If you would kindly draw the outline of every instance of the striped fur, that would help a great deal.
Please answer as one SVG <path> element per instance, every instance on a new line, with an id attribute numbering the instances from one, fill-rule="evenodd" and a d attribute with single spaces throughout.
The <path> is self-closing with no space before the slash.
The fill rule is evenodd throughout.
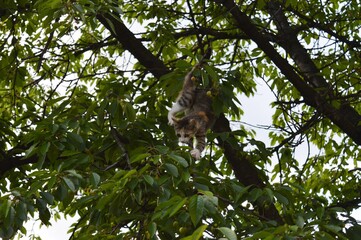
<path id="1" fill-rule="evenodd" d="M 211 98 L 206 94 L 206 90 L 196 88 L 195 79 L 192 75 L 197 66 L 196 66 L 186 75 L 182 90 L 179 95 L 168 114 L 169 124 L 174 126 L 175 130 L 180 142 L 188 144 L 192 148 L 191 154 L 194 158 L 199 159 L 202 151 L 203 151 L 206 145 L 206 141 L 205 136 L 207 131 L 211 126 L 214 118 L 211 107 Z M 181 118 L 179 119 L 174 116 L 182 111 L 186 114 Z M 197 141 L 194 147 L 194 139 Z"/>

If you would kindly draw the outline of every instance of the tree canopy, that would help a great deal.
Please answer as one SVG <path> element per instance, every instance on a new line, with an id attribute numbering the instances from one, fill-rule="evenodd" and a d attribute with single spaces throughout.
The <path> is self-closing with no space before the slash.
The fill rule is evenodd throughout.
<path id="1" fill-rule="evenodd" d="M 91 237 L 114 239 L 357 239 L 361 234 L 360 220 L 351 216 L 361 203 L 361 170 L 359 166 L 361 138 L 361 48 L 360 35 L 361 21 L 359 0 L 304 1 L 164 0 L 2 0 L 0 6 L 0 236 L 5 240 L 26 234 L 24 223 L 38 212 L 40 222 L 46 225 L 59 212 L 69 216 L 79 215 L 79 219 L 69 230 L 72 239 L 86 239 Z M 184 76 L 210 49 L 211 56 L 197 73 L 199 87 L 209 87 L 217 120 L 207 135 L 208 146 L 199 162 L 191 158 L 188 147 L 179 146 L 173 128 L 167 123 L 167 113 L 182 86 Z M 240 97 L 254 97 L 261 83 L 275 96 L 269 103 L 273 111 L 271 125 L 262 127 L 268 130 L 270 144 L 257 138 L 256 130 L 242 121 L 243 109 Z M 318 150 L 305 152 L 306 160 L 297 158 L 295 152 L 302 143 Z M 259 110 L 259 119 L 266 116 Z"/>

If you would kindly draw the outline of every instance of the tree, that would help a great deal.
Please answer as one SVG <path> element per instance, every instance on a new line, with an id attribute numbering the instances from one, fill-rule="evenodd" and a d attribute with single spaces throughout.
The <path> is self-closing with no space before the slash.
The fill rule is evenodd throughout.
<path id="1" fill-rule="evenodd" d="M 42 0 L 3 0 L 0 6 L 1 25 L 0 94 L 0 237 L 7 239 L 26 232 L 22 224 L 37 211 L 41 222 L 47 225 L 52 215 L 59 212 L 72 216 L 78 214 L 80 219 L 70 230 L 74 239 L 85 239 L 93 236 L 122 239 L 226 238 L 231 239 L 356 239 L 361 233 L 361 225 L 350 213 L 359 207 L 361 196 L 359 159 L 361 139 L 360 108 L 360 25 L 359 4 L 352 0 L 334 1 L 238 1 L 228 0 L 198 1 Z M 209 146 L 203 158 L 197 162 L 189 156 L 189 148 L 178 145 L 174 131 L 167 123 L 167 111 L 180 90 L 185 73 L 201 59 L 208 50 L 212 49 L 212 56 L 197 74 L 200 86 L 210 88 L 217 120 L 207 137 Z M 252 97 L 262 80 L 274 94 L 272 124 L 268 126 L 271 145 L 258 140 L 254 131 L 241 124 L 243 110 L 238 96 Z M 309 151 L 304 162 L 294 154 L 302 142 L 319 149 L 316 153 Z"/>

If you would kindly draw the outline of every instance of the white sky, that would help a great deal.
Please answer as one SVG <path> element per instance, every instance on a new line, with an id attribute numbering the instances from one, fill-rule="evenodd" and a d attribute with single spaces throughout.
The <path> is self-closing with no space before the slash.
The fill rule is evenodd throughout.
<path id="1" fill-rule="evenodd" d="M 52 217 L 51 222 L 51 226 L 47 227 L 43 225 L 42 226 L 40 221 L 36 221 L 32 219 L 27 222 L 24 227 L 25 227 L 27 231 L 27 235 L 19 239 L 31 239 L 32 236 L 39 237 L 43 240 L 62 240 L 69 239 L 71 235 L 71 233 L 66 233 L 69 231 L 71 224 L 72 224 L 77 221 L 77 218 L 75 218 L 67 217 L 66 219 L 63 216 L 61 220 L 60 218 L 56 223 Z"/>

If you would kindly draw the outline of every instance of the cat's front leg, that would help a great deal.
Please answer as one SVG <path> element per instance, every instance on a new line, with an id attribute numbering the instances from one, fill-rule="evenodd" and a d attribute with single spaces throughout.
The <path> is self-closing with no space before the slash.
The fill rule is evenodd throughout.
<path id="1" fill-rule="evenodd" d="M 202 130 L 202 133 L 200 133 L 196 134 L 196 149 L 195 147 L 192 151 L 191 149 L 191 156 L 198 160 L 201 156 L 201 153 L 204 149 L 206 144 L 205 143 L 205 133 L 204 135 Z"/>
<path id="2" fill-rule="evenodd" d="M 170 110 L 170 112 L 168 112 L 168 124 L 172 126 L 175 125 L 174 118 L 173 120 L 174 116 L 173 114 Z"/>

